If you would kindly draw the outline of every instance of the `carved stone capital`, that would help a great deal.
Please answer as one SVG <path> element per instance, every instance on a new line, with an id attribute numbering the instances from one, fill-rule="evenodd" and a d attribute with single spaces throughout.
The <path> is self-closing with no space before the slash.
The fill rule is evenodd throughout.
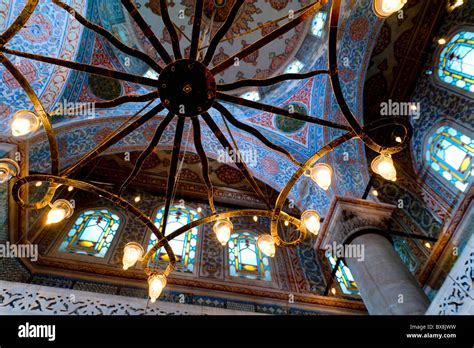
<path id="1" fill-rule="evenodd" d="M 379 203 L 360 199 L 336 196 L 332 202 L 321 229 L 315 244 L 315 250 L 324 249 L 326 245 L 331 245 L 334 243 L 341 244 L 349 238 L 352 234 L 364 229 L 376 229 L 385 230 L 389 229 L 391 218 L 396 207 L 392 205 Z"/>

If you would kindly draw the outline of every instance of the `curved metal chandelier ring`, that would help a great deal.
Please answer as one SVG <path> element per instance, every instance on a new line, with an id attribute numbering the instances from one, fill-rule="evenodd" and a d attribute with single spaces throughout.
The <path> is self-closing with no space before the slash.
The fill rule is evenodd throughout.
<path id="1" fill-rule="evenodd" d="M 235 217 L 246 217 L 255 216 L 273 218 L 273 212 L 268 210 L 256 209 L 240 209 L 240 210 L 218 213 L 193 221 L 188 224 L 181 227 L 167 236 L 162 240 L 158 241 L 145 255 L 143 258 L 143 262 L 148 263 L 155 252 L 165 244 L 164 240 L 170 241 L 184 233 L 196 227 L 219 220 Z M 293 225 L 299 230 L 299 237 L 293 242 L 298 244 L 305 240 L 307 236 L 307 232 L 305 228 L 300 229 L 302 223 L 301 220 L 281 211 L 280 219 Z"/>
<path id="2" fill-rule="evenodd" d="M 0 46 L 4 45 L 14 37 L 26 24 L 30 18 L 36 8 L 38 4 L 39 0 L 28 0 L 24 7 L 16 19 L 0 36 Z"/>
<path id="3" fill-rule="evenodd" d="M 58 175 L 60 170 L 58 145 L 53 130 L 52 126 L 49 120 L 49 116 L 47 112 L 44 108 L 40 100 L 33 89 L 30 84 L 22 74 L 8 58 L 4 54 L 0 52 L 0 61 L 12 75 L 26 93 L 43 125 L 49 144 L 50 149 L 51 169 L 51 173 L 54 175 Z"/>
<path id="4" fill-rule="evenodd" d="M 58 187 L 61 185 L 69 186 L 101 196 L 113 203 L 135 215 L 144 225 L 152 231 L 165 248 L 166 251 L 169 257 L 169 262 L 165 272 L 167 274 L 171 273 L 174 268 L 176 262 L 176 258 L 172 249 L 167 240 L 163 235 L 161 231 L 153 222 L 149 217 L 126 200 L 94 185 L 85 182 L 64 177 L 42 174 L 36 174 L 23 177 L 21 177 L 16 180 L 12 188 L 12 193 L 15 200 L 19 205 L 24 205 L 25 203 L 21 197 L 20 192 L 22 186 L 31 182 L 36 182 L 40 181 L 44 182 L 48 182 Z"/>
<path id="5" fill-rule="evenodd" d="M 383 147 L 373 140 L 361 126 L 350 109 L 344 97 L 339 78 L 337 52 L 337 41 L 341 2 L 342 1 L 333 1 L 332 5 L 330 23 L 329 39 L 328 58 L 330 75 L 330 79 L 335 98 L 345 118 L 356 135 L 372 150 L 379 153 L 388 155 L 397 153 L 403 150 L 408 144 L 409 138 L 404 138 L 401 144 L 390 147 Z"/>
<path id="6" fill-rule="evenodd" d="M 278 224 L 284 203 L 285 203 L 291 190 L 296 183 L 304 174 L 308 169 L 312 167 L 315 163 L 337 147 L 354 138 L 360 137 L 354 131 L 350 131 L 327 144 L 316 152 L 316 153 L 300 166 L 287 183 L 285 187 L 281 190 L 274 207 L 274 215 L 272 216 L 271 227 L 271 234 L 275 240 L 276 244 L 284 247 L 296 245 L 294 242 L 285 242 L 279 237 L 278 230 Z M 402 141 L 406 143 L 407 139 L 411 139 L 412 128 L 406 125 L 406 120 L 401 117 L 392 117 L 377 120 L 362 127 L 362 132 L 365 134 L 380 128 L 398 126 L 402 128 L 405 134 L 401 137 Z"/>

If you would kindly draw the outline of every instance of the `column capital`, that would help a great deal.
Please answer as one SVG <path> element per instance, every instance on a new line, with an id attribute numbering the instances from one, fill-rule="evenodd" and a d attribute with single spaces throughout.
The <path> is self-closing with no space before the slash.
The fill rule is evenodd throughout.
<path id="1" fill-rule="evenodd" d="M 337 244 L 342 244 L 353 234 L 363 229 L 370 229 L 389 230 L 392 215 L 397 206 L 360 199 L 336 196 L 332 201 L 320 232 L 314 246 L 316 250 L 322 249 L 327 245 L 331 245 L 335 242 Z"/>

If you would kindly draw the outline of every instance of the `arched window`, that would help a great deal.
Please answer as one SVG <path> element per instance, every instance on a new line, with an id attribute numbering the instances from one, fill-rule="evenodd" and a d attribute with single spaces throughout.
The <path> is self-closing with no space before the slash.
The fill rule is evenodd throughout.
<path id="1" fill-rule="evenodd" d="M 352 295 L 359 295 L 359 291 L 357 287 L 356 283 L 348 266 L 341 259 L 341 261 L 335 274 L 337 282 L 338 282 L 341 290 L 343 294 Z M 327 253 L 326 255 L 333 271 L 336 266 L 336 260 L 331 253 Z"/>
<path id="2" fill-rule="evenodd" d="M 443 125 L 436 130 L 427 141 L 426 160 L 429 166 L 446 180 L 453 186 L 464 193 L 469 184 L 473 168 L 474 144 L 473 139 L 465 135 L 459 131 L 448 125 Z"/>
<path id="3" fill-rule="evenodd" d="M 121 222 L 119 216 L 105 209 L 87 210 L 80 213 L 75 222 L 68 233 L 66 237 L 60 245 L 59 252 L 67 252 L 88 255 L 103 258 L 105 257 L 117 232 Z"/>
<path id="4" fill-rule="evenodd" d="M 319 11 L 313 18 L 313 20 L 311 26 L 311 34 L 317 37 L 322 37 L 323 33 L 324 33 L 324 29 L 327 17 L 327 13 L 322 11 Z"/>
<path id="5" fill-rule="evenodd" d="M 169 243 L 176 257 L 177 270 L 189 273 L 194 272 L 198 232 L 198 228 L 196 227 L 184 233 L 170 241 Z M 180 228 L 199 218 L 199 214 L 195 210 L 178 205 L 172 205 L 169 211 L 165 235 L 168 235 Z M 165 250 L 162 246 L 155 254 L 152 259 L 155 264 L 159 263 L 161 261 L 168 261 L 169 259 Z M 159 228 L 161 227 L 165 206 L 159 208 L 155 217 L 155 225 Z M 153 233 L 148 243 L 148 250 L 152 248 L 156 243 L 157 239 Z"/>
<path id="6" fill-rule="evenodd" d="M 299 73 L 304 67 L 304 63 L 296 59 L 294 61 L 287 66 L 284 72 L 285 74 L 292 73 Z"/>
<path id="7" fill-rule="evenodd" d="M 232 233 L 228 243 L 229 271 L 231 276 L 258 280 L 271 281 L 270 266 L 269 260 L 267 256 L 260 252 L 256 244 L 256 236 L 253 234 L 248 232 Z"/>
<path id="8" fill-rule="evenodd" d="M 438 72 L 438 76 L 441 81 L 469 93 L 474 93 L 474 32 L 466 31 L 460 31 L 454 35 L 450 41 L 445 46 L 440 54 Z"/>

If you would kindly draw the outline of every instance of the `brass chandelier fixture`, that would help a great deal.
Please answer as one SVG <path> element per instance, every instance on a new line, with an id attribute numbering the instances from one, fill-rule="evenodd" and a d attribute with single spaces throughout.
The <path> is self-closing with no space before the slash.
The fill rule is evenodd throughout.
<path id="1" fill-rule="evenodd" d="M 118 49 L 146 63 L 159 75 L 158 80 L 82 63 L 8 49 L 7 44 L 27 23 L 40 0 L 28 0 L 20 14 L 11 26 L 0 35 L 0 61 L 26 92 L 34 107 L 34 111 L 21 110 L 14 115 L 11 127 L 14 136 L 25 136 L 43 127 L 49 143 L 52 173 L 22 176 L 18 164 L 11 159 L 0 159 L 0 182 L 12 179 L 12 195 L 21 208 L 40 209 L 50 206 L 47 223 L 52 224 L 62 221 L 74 213 L 70 202 L 64 199 L 53 200 L 59 186 L 68 186 L 99 195 L 136 216 L 157 238 L 156 244 L 145 253 L 142 245 L 132 242 L 125 246 L 123 260 L 124 271 L 141 260 L 149 282 L 149 296 L 153 302 L 159 297 L 177 261 L 169 242 L 192 228 L 214 222 L 213 229 L 220 243 L 225 246 L 233 230 L 231 218 L 247 216 L 269 217 L 271 221 L 270 234 L 262 234 L 257 241 L 257 246 L 265 254 L 273 258 L 277 247 L 289 247 L 298 245 L 311 233 L 318 234 L 321 218 L 315 210 L 307 210 L 298 218 L 285 213 L 282 209 L 291 189 L 302 176 L 309 176 L 321 189 L 328 190 L 334 170 L 329 165 L 317 162 L 338 146 L 356 137 L 380 155 L 372 162 L 372 171 L 389 180 L 396 180 L 396 172 L 391 155 L 404 149 L 411 136 L 411 131 L 405 120 L 397 117 L 388 117 L 364 126 L 359 124 L 345 101 L 339 79 L 337 57 L 337 41 L 341 0 L 332 0 L 328 46 L 328 69 L 302 73 L 289 73 L 265 79 L 246 79 L 224 84 L 216 84 L 215 75 L 232 66 L 236 59 L 243 59 L 310 18 L 326 4 L 328 0 L 316 1 L 300 9 L 284 24 L 211 68 L 209 66 L 217 48 L 232 24 L 244 0 L 236 0 L 226 19 L 211 40 L 204 54 L 200 55 L 200 39 L 204 0 L 196 0 L 189 57 L 183 57 L 176 27 L 169 16 L 167 0 L 160 0 L 161 17 L 172 41 L 173 58 L 166 50 L 150 28 L 132 0 L 120 1 L 167 66 L 162 66 L 148 55 L 123 43 L 107 30 L 91 22 L 68 5 L 58 0 L 51 1 L 70 13 L 84 26 L 102 36 Z M 125 95 L 111 101 L 95 103 L 96 108 L 111 108 L 125 103 L 161 101 L 143 115 L 141 110 L 70 167 L 61 170 L 57 140 L 50 121 L 50 116 L 27 80 L 5 54 L 12 55 L 102 76 L 152 87 L 154 91 L 141 95 Z M 281 192 L 273 206 L 267 200 L 246 164 L 239 160 L 235 164 L 268 209 L 243 209 L 218 213 L 214 207 L 213 192 L 206 153 L 201 142 L 201 121 L 206 124 L 228 153 L 239 153 L 228 124 L 254 136 L 269 148 L 284 155 L 298 168 Z M 255 86 L 268 86 L 290 80 L 301 80 L 323 74 L 328 74 L 339 107 L 349 125 L 344 125 L 225 93 L 242 87 Z M 256 129 L 237 120 L 221 102 L 222 101 L 322 126 L 343 130 L 345 134 L 326 144 L 303 163 L 298 162 L 287 150 L 273 143 Z M 194 221 L 166 235 L 167 221 L 176 181 L 176 177 L 184 127 L 188 119 L 192 125 L 195 148 L 201 160 L 203 178 L 207 187 L 208 199 L 212 214 Z M 70 178 L 90 161 L 153 118 L 164 109 L 168 113 L 159 124 L 151 141 L 139 157 L 132 171 L 116 194 L 87 182 Z M 158 144 L 165 130 L 174 118 L 176 123 L 170 170 L 168 175 L 164 213 L 161 225 L 157 227 L 149 216 L 123 198 L 122 194 L 138 174 L 144 162 Z M 400 127 L 398 141 L 390 147 L 379 145 L 368 133 L 383 127 Z M 48 190 L 39 202 L 26 202 L 22 187 L 31 182 L 47 182 Z M 383 9 L 385 15 L 398 11 L 406 1 L 374 0 L 374 10 Z M 169 259 L 166 269 L 161 271 L 150 266 L 151 258 L 163 246 Z M 294 240 L 287 241 L 280 237 L 278 222 L 294 225 L 300 235 Z M 219 112 L 231 141 L 226 136 L 208 112 L 212 107 Z"/>

